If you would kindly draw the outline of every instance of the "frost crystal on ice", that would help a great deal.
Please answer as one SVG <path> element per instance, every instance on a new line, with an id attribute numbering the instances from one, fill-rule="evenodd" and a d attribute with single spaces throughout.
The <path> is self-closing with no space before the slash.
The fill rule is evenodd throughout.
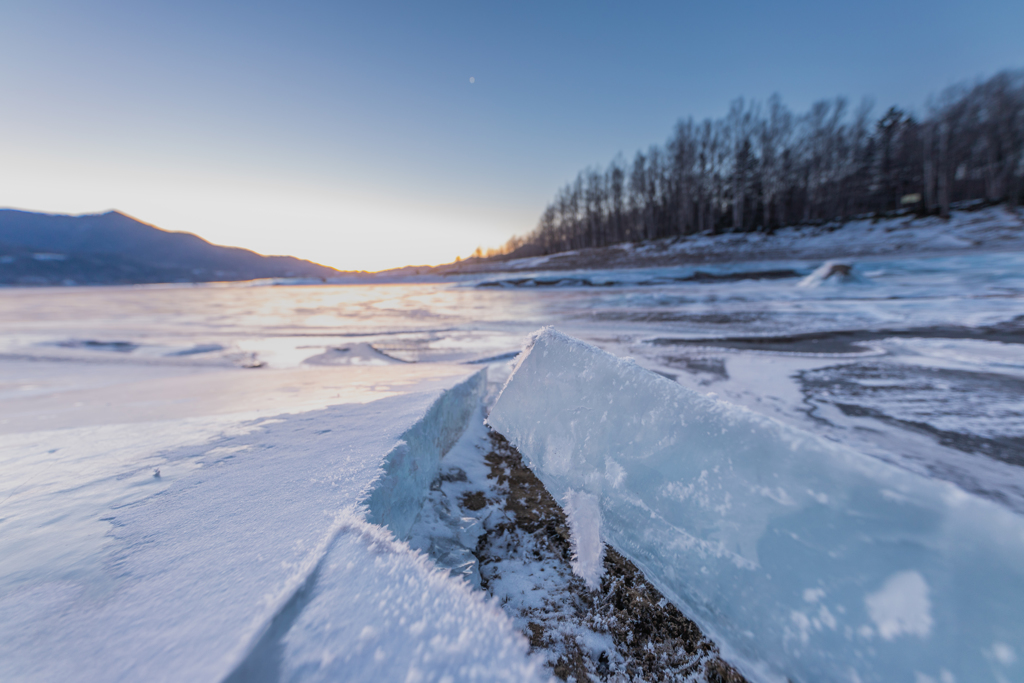
<path id="1" fill-rule="evenodd" d="M 575 574 L 581 577 L 590 589 L 594 590 L 598 588 L 604 572 L 604 545 L 600 536 L 601 518 L 598 497 L 587 493 L 570 490 L 566 493 L 564 508 L 570 529 L 573 555 L 572 567 Z"/>

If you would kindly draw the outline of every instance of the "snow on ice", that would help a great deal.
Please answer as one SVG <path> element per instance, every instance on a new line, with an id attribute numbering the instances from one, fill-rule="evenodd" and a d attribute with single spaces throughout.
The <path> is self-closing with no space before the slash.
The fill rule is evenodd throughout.
<path id="1" fill-rule="evenodd" d="M 140 395 L 130 393 L 105 412 L 108 425 L 87 411 L 75 425 L 42 421 L 62 429 L 18 431 L 3 436 L 4 533 L 0 540 L 0 681 L 132 680 L 167 681 L 286 680 L 534 680 L 541 664 L 526 656 L 527 644 L 504 613 L 401 541 L 423 503 L 442 454 L 453 445 L 478 409 L 486 378 L 472 366 L 434 365 L 414 369 L 345 367 L 275 371 L 224 370 L 192 377 L 150 378 L 155 393 L 165 392 L 170 420 L 150 422 L 133 407 Z M 298 396 L 312 374 L 328 395 Z M 209 415 L 210 401 L 247 410 Z M 93 387 L 105 400 L 118 401 L 110 387 Z M 251 380 L 263 387 L 253 411 Z M 205 397 L 191 405 L 182 400 L 180 395 Z"/>
<path id="2" fill-rule="evenodd" d="M 632 561 L 720 645 L 726 658 L 753 680 L 849 681 L 918 680 L 995 681 L 1022 680 L 1024 671 L 1016 656 L 1024 647 L 1024 519 L 999 504 L 864 455 L 747 410 L 697 394 L 644 369 L 548 328 L 535 335 L 490 413 L 488 422 L 520 450 L 555 497 L 588 495 L 599 501 L 603 539 Z"/>

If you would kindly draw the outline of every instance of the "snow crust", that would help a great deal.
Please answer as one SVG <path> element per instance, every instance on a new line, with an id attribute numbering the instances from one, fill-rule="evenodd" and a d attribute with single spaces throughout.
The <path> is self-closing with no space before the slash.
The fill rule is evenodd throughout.
<path id="1" fill-rule="evenodd" d="M 792 258 L 819 259 L 840 256 L 844 258 L 901 253 L 936 254 L 969 250 L 1020 251 L 1024 242 L 1021 229 L 1024 224 L 1024 212 L 1004 205 L 969 211 L 953 211 L 948 219 L 931 216 L 921 218 L 911 215 L 879 219 L 864 218 L 813 226 L 791 226 L 768 233 L 695 234 L 681 239 L 673 238 L 636 245 L 627 243 L 604 249 L 562 252 L 546 256 L 511 260 L 500 264 L 502 270 L 527 271 L 571 263 L 580 268 L 601 268 L 613 263 L 619 267 L 641 267 L 654 265 L 668 258 L 688 258 L 700 263 L 771 260 L 785 254 Z M 444 267 L 459 272 L 470 272 L 475 269 L 467 263 Z"/>
<path id="2" fill-rule="evenodd" d="M 319 577 L 304 599 L 308 600 L 281 639 L 280 681 L 507 681 L 540 680 L 538 664 L 526 661 L 524 640 L 501 610 L 435 566 L 424 554 L 416 553 L 385 530 L 354 517 L 347 522 L 319 567 Z M 249 669 L 243 666 L 230 681 L 257 680 L 267 657 L 258 649 Z"/>
<path id="3" fill-rule="evenodd" d="M 3 438 L 2 460 L 18 477 L 5 500 L 0 579 L 0 681 L 128 680 L 162 681 L 471 680 L 537 680 L 540 664 L 526 656 L 527 644 L 501 610 L 409 548 L 400 536 L 424 498 L 442 455 L 459 438 L 485 389 L 485 374 L 465 368 L 434 366 L 423 382 L 394 382 L 365 401 L 285 410 L 284 394 L 276 395 L 280 411 L 256 417 L 250 413 L 17 433 Z M 365 377 L 365 369 L 328 369 L 332 382 Z M 33 454 L 47 448 L 54 454 L 34 464 Z M 274 386 L 274 375 L 261 375 L 265 387 Z"/>
<path id="4" fill-rule="evenodd" d="M 916 680 L 999 681 L 1024 679 L 1024 669 L 1015 657 L 997 655 L 1024 649 L 1024 518 L 990 501 L 966 493 L 948 483 L 922 477 L 738 407 L 697 394 L 640 367 L 548 328 L 535 335 L 489 414 L 489 423 L 520 450 L 551 493 L 560 500 L 571 490 L 598 499 L 604 539 L 639 566 L 650 579 L 721 646 L 725 656 L 753 680 L 848 681 Z"/>

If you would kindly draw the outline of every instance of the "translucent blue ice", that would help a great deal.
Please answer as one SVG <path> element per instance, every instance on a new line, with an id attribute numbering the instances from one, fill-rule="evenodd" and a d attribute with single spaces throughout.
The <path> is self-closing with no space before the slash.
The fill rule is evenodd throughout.
<path id="1" fill-rule="evenodd" d="M 489 415 L 489 424 L 515 444 L 557 500 L 572 491 L 598 497 L 603 538 L 636 563 L 655 584 L 722 647 L 724 656 L 754 680 L 830 681 L 1024 681 L 1024 519 L 993 502 L 966 493 L 948 483 L 919 476 L 735 406 L 696 394 L 662 377 L 548 328 L 534 336 Z"/>

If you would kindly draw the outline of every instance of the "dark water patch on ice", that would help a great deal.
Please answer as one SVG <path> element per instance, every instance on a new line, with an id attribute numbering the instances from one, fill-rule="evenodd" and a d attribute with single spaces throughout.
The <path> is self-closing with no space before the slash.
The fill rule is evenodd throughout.
<path id="1" fill-rule="evenodd" d="M 166 354 L 169 356 L 187 356 L 208 353 L 225 350 L 225 347 L 219 344 L 200 344 L 190 348 Z"/>
<path id="2" fill-rule="evenodd" d="M 620 284 L 613 281 L 594 281 L 587 278 L 558 277 L 531 278 L 518 278 L 488 281 L 481 282 L 474 286 L 481 288 L 498 287 L 505 288 L 532 287 L 608 287 Z"/>
<path id="3" fill-rule="evenodd" d="M 864 406 L 834 403 L 845 415 L 856 417 L 870 417 L 891 425 L 922 432 L 933 436 L 942 445 L 969 453 L 984 455 L 1013 465 L 1024 466 L 1024 438 L 1016 437 L 1008 437 L 986 438 L 966 433 L 938 429 L 925 422 L 917 422 L 895 418 L 875 409 Z"/>
<path id="4" fill-rule="evenodd" d="M 702 325 L 741 324 L 748 324 L 764 320 L 768 318 L 767 314 L 746 312 L 724 313 L 686 313 L 675 311 L 625 311 L 600 311 L 593 314 L 591 318 L 604 322 L 674 323 L 681 322 Z"/>
<path id="5" fill-rule="evenodd" d="M 465 361 L 466 364 L 488 364 L 503 361 L 507 361 L 513 359 L 521 352 L 517 350 L 479 359 Z"/>
<path id="6" fill-rule="evenodd" d="M 1024 339 L 1024 315 L 1019 315 L 1010 320 L 995 324 L 985 328 L 992 331 L 997 334 L 1001 334 L 1015 336 L 1020 339 Z"/>
<path id="7" fill-rule="evenodd" d="M 67 340 L 55 343 L 57 347 L 109 351 L 124 353 L 128 353 L 140 347 L 139 344 L 127 341 L 74 340 Z"/>
<path id="8" fill-rule="evenodd" d="M 791 269 L 773 269 L 771 270 L 724 273 L 709 273 L 697 270 L 692 276 L 683 278 L 674 278 L 675 282 L 736 282 L 746 280 L 771 280 L 797 278 L 803 274 Z M 650 284 L 665 284 L 664 282 L 650 281 Z"/>
<path id="9" fill-rule="evenodd" d="M 1024 345 L 1024 325 L 1016 324 L 1016 320 L 987 327 L 936 326 L 896 329 L 866 330 L 844 330 L 813 332 L 790 335 L 749 336 L 702 339 L 660 338 L 653 339 L 648 342 L 657 346 L 695 346 L 798 353 L 854 354 L 866 352 L 865 343 L 890 338 L 957 339 L 983 340 Z"/>
<path id="10" fill-rule="evenodd" d="M 717 380 L 724 380 L 729 378 L 724 359 L 720 358 L 700 356 L 668 356 L 659 359 L 661 363 L 672 368 L 679 368 L 693 375 L 705 375 Z"/>
<path id="11" fill-rule="evenodd" d="M 557 276 L 537 276 L 489 280 L 478 283 L 474 286 L 481 288 L 564 287 L 645 287 L 697 282 L 734 282 L 746 280 L 769 280 L 798 278 L 804 275 L 792 269 L 772 269 L 768 270 L 741 272 L 725 272 L 717 273 L 697 271 L 687 275 L 675 276 L 658 276 L 639 279 L 612 279 L 603 277 Z"/>
<path id="12" fill-rule="evenodd" d="M 862 362 L 803 371 L 796 376 L 809 405 L 828 403 L 834 405 L 846 416 L 871 418 L 888 425 L 928 435 L 943 445 L 964 452 L 984 456 L 1017 466 L 1024 466 L 1024 431 L 1020 427 L 1024 422 L 1024 379 L 998 374 L 900 365 L 884 362 Z"/>

